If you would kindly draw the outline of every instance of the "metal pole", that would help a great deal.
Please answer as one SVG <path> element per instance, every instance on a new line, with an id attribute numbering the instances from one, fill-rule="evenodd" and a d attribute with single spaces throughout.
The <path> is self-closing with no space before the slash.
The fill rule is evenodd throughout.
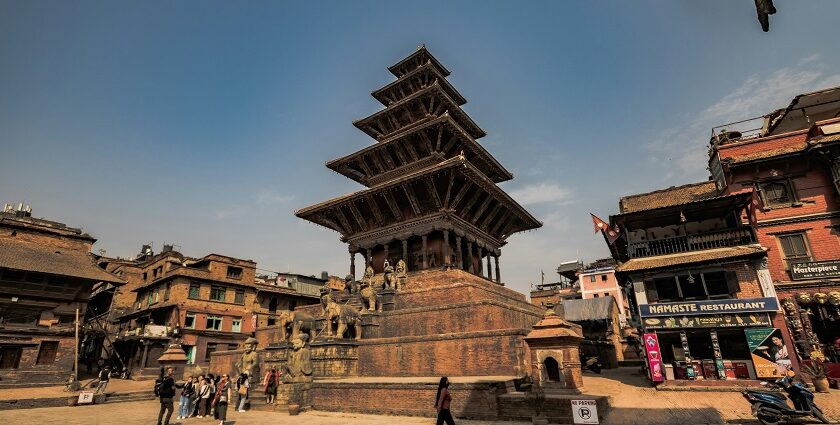
<path id="1" fill-rule="evenodd" d="M 79 349 L 79 307 L 77 302 L 75 314 L 75 339 L 74 362 L 74 379 L 78 382 L 78 371 Z"/>

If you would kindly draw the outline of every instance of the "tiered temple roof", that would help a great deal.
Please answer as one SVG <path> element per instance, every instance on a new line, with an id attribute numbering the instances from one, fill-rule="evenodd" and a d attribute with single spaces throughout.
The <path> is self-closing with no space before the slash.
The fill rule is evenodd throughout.
<path id="1" fill-rule="evenodd" d="M 399 259 L 405 260 L 410 270 L 447 266 L 454 266 L 492 279 L 490 257 L 496 260 L 496 281 L 499 281 L 498 257 L 507 237 L 514 233 L 540 227 L 541 223 L 495 184 L 512 178 L 512 174 L 477 142 L 485 133 L 460 107 L 467 101 L 445 78 L 450 72 L 423 47 L 388 69 L 399 79 L 371 93 L 386 108 L 355 122 L 355 126 L 376 140 L 376 144 L 327 163 L 327 167 L 367 187 L 363 190 L 299 210 L 297 216 L 337 231 L 350 246 L 352 273 L 356 252 L 364 253 L 365 263 L 373 266 L 380 273 L 387 258 L 392 265 Z M 486 273 L 481 265 L 484 257 L 488 259 Z M 402 256 L 398 255 L 398 241 L 402 242 Z"/>

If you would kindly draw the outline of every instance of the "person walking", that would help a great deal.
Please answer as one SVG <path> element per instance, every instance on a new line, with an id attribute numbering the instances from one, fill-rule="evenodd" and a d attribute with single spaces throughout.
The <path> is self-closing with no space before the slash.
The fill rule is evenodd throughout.
<path id="1" fill-rule="evenodd" d="M 245 412 L 245 406 L 248 401 L 249 397 L 250 384 L 248 379 L 248 375 L 241 373 L 236 383 L 237 387 L 237 391 L 239 400 L 238 405 L 238 412 Z"/>
<path id="2" fill-rule="evenodd" d="M 276 398 L 279 376 L 275 366 L 272 366 L 270 370 L 266 374 L 263 380 L 264 386 L 264 391 L 266 400 L 266 404 L 273 404 Z"/>
<path id="3" fill-rule="evenodd" d="M 206 377 L 204 380 L 204 384 L 201 389 L 200 396 L 199 405 L 199 409 L 198 419 L 208 415 L 210 407 L 211 400 L 212 382 L 210 378 Z"/>
<path id="4" fill-rule="evenodd" d="M 174 408 L 173 399 L 175 395 L 176 385 L 173 375 L 175 370 L 171 367 L 166 368 L 166 375 L 162 377 L 160 381 L 156 386 L 156 392 L 160 400 L 160 408 L 157 421 L 157 425 L 168 425 L 171 417 L 174 412 Z M 165 418 L 164 417 L 164 412 L 167 412 Z"/>
<path id="5" fill-rule="evenodd" d="M 188 418 L 192 411 L 192 405 L 191 400 L 195 393 L 194 381 L 192 376 L 189 376 L 186 381 L 183 385 L 179 402 L 179 415 L 177 418 L 178 420 Z"/>
<path id="6" fill-rule="evenodd" d="M 450 411 L 451 396 L 448 389 L 449 385 L 448 377 L 442 377 L 440 380 L 437 392 L 435 406 L 438 412 L 436 425 L 442 425 L 445 421 L 447 425 L 454 425 L 455 423 Z"/>
<path id="7" fill-rule="evenodd" d="M 109 367 L 106 365 L 100 369 L 98 376 L 99 381 L 97 386 L 95 390 L 95 394 L 100 394 L 104 393 L 108 385 L 110 378 L 111 371 Z"/>
<path id="8" fill-rule="evenodd" d="M 226 418 L 228 404 L 231 399 L 232 393 L 230 380 L 228 374 L 223 374 L 217 388 L 216 395 L 213 401 L 213 406 L 214 404 L 217 419 L 219 419 L 219 425 L 224 425 Z"/>
<path id="9" fill-rule="evenodd" d="M 202 402 L 201 396 L 201 392 L 206 383 L 205 382 L 205 375 L 200 375 L 194 382 L 194 394 L 191 398 L 191 413 L 187 417 L 195 417 L 199 416 L 200 406 Z"/>

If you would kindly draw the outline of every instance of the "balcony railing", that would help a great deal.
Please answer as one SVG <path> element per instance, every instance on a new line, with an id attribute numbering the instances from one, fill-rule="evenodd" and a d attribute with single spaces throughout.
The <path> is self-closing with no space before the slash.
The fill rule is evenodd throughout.
<path id="1" fill-rule="evenodd" d="M 746 227 L 738 229 L 731 229 L 713 232 L 700 233 L 683 236 L 678 236 L 654 240 L 635 242 L 628 244 L 628 253 L 631 258 L 636 258 L 654 256 L 727 247 L 732 247 L 756 243 L 756 239 L 751 228 Z"/>

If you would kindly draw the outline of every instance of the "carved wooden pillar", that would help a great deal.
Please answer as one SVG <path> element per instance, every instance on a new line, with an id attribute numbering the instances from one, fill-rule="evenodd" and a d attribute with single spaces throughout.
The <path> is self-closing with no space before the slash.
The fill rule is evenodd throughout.
<path id="1" fill-rule="evenodd" d="M 427 269 L 428 267 L 427 254 L 427 235 L 422 235 L 422 261 L 423 269 Z"/>
<path id="2" fill-rule="evenodd" d="M 463 270 L 464 268 L 462 251 L 461 238 L 460 236 L 456 236 L 456 260 L 459 269 Z"/>
<path id="3" fill-rule="evenodd" d="M 369 266 L 371 261 L 370 256 L 370 250 L 367 248 L 363 248 L 364 256 L 365 256 L 364 260 L 365 266 L 365 270 Z"/>
<path id="4" fill-rule="evenodd" d="M 493 280 L 493 276 L 491 264 L 491 256 L 492 258 L 491 252 L 488 251 L 488 253 L 486 259 L 487 278 L 492 281 Z"/>
<path id="5" fill-rule="evenodd" d="M 351 250 L 350 253 L 350 275 L 352 275 L 354 279 L 356 274 L 355 267 L 355 257 L 356 253 L 355 252 Z"/>
<path id="6" fill-rule="evenodd" d="M 408 258 L 408 241 L 406 240 L 402 240 L 402 259 L 406 264 L 406 270 L 407 272 L 410 268 L 409 264 L 410 262 Z"/>
<path id="7" fill-rule="evenodd" d="M 450 258 L 449 235 L 449 230 L 443 230 L 444 241 L 443 245 L 442 254 L 444 258 L 443 265 L 447 267 L 450 266 Z"/>
<path id="8" fill-rule="evenodd" d="M 499 260 L 500 254 L 498 254 L 494 256 L 495 264 L 495 275 L 496 281 L 497 283 L 501 283 L 500 277 L 500 273 Z"/>
<path id="9" fill-rule="evenodd" d="M 467 244 L 468 262 L 468 272 L 470 273 L 474 273 L 473 257 L 472 242 L 468 240 Z"/>
<path id="10" fill-rule="evenodd" d="M 477 247 L 478 259 L 478 269 L 476 274 L 483 277 L 484 276 L 483 259 L 484 249 L 481 247 Z"/>

